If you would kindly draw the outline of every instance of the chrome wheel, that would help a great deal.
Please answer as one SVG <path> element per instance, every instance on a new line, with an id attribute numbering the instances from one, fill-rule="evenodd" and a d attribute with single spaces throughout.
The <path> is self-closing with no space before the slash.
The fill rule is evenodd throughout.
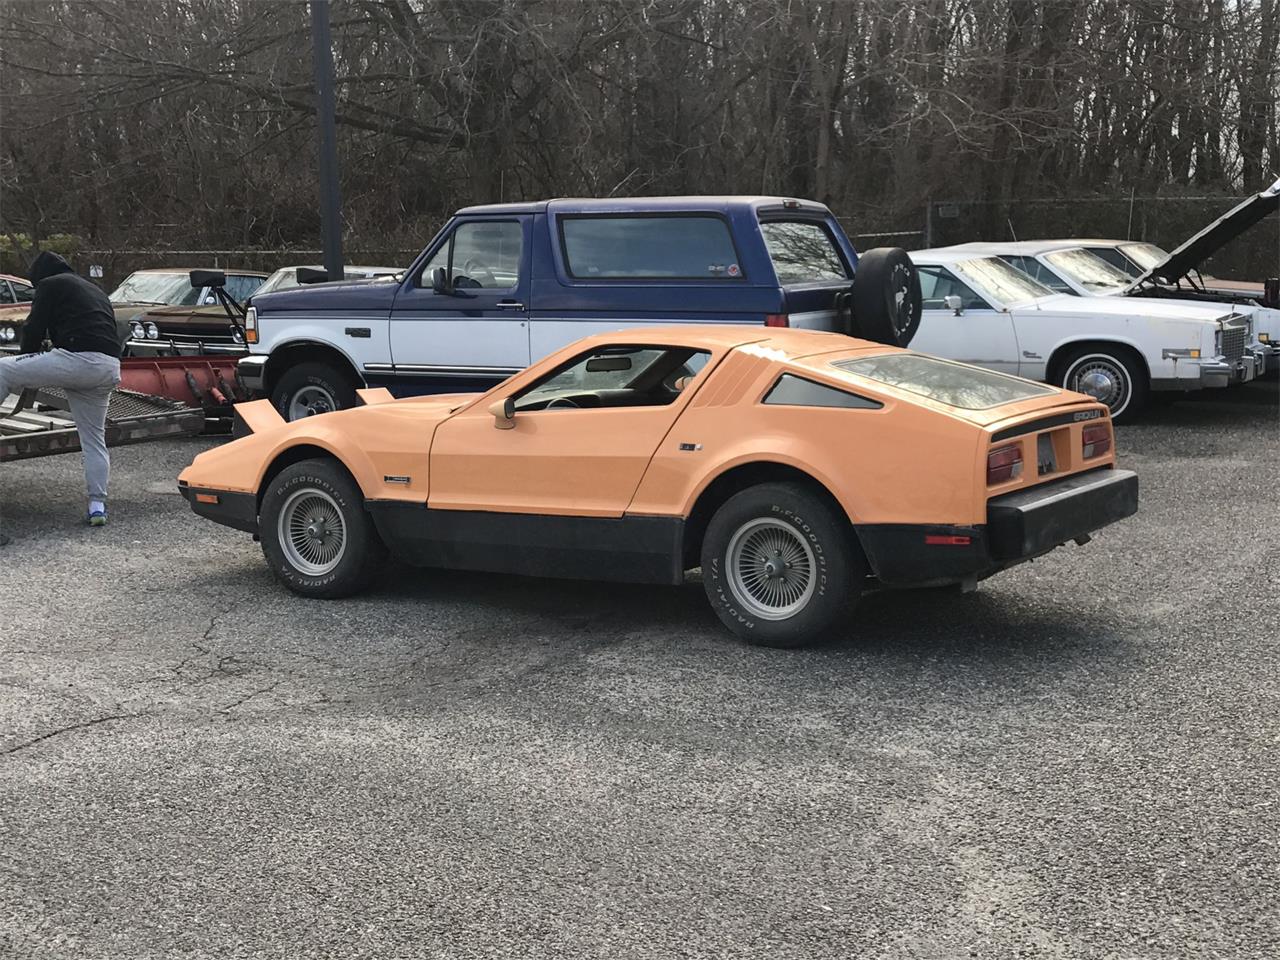
<path id="1" fill-rule="evenodd" d="M 1064 376 L 1064 387 L 1087 395 L 1107 405 L 1113 416 L 1119 415 L 1127 406 L 1132 393 L 1132 387 L 1127 370 L 1118 360 L 1105 354 L 1093 354 L 1079 358 L 1073 363 Z"/>
<path id="2" fill-rule="evenodd" d="M 288 561 L 299 572 L 307 576 L 318 577 L 332 572 L 341 560 L 346 548 L 346 527 L 337 503 L 325 492 L 312 488 L 297 490 L 289 496 L 280 511 L 277 527 L 278 542 Z"/>
<path id="3" fill-rule="evenodd" d="M 327 388 L 317 385 L 308 385 L 297 390 L 290 400 L 288 407 L 288 421 L 293 421 L 306 417 L 334 411 L 339 408 L 336 399 Z"/>
<path id="4" fill-rule="evenodd" d="M 755 617 L 767 620 L 787 619 L 804 609 L 814 592 L 816 584 L 816 561 L 811 547 L 794 527 L 776 520 L 761 518 L 746 523 L 735 532 L 728 545 L 726 563 L 729 586 L 737 602 Z"/>

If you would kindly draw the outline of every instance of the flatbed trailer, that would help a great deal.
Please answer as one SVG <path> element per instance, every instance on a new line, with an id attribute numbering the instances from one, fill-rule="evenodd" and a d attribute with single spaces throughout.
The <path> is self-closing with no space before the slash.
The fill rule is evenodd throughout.
<path id="1" fill-rule="evenodd" d="M 15 403 L 11 397 L 0 401 L 0 462 L 80 451 L 80 440 L 64 393 L 54 387 L 24 390 Z M 106 443 L 110 447 L 199 434 L 205 427 L 205 414 L 203 410 L 169 399 L 128 390 L 115 390 L 110 397 L 106 427 Z"/>

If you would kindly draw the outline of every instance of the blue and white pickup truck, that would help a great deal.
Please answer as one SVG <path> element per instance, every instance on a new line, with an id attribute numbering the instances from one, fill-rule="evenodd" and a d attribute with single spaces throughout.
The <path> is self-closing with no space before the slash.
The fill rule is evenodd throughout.
<path id="1" fill-rule="evenodd" d="M 322 284 L 254 297 L 244 324 L 250 354 L 238 363 L 245 385 L 268 395 L 287 420 L 355 405 L 358 387 L 382 385 L 399 394 L 461 391 L 489 387 L 564 345 L 589 334 L 653 324 L 722 322 L 835 330 L 906 346 L 920 321 L 920 282 L 906 252 L 891 247 L 858 254 L 828 208 L 815 202 L 773 197 L 685 197 L 663 198 L 559 200 L 470 207 L 458 211 L 407 270 L 394 281 Z"/>

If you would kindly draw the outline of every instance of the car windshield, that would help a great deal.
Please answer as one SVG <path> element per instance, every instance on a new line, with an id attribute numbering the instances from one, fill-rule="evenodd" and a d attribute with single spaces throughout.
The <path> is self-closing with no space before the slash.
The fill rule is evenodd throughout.
<path id="1" fill-rule="evenodd" d="M 1054 388 L 997 372 L 924 355 L 904 352 L 870 357 L 833 361 L 833 366 L 842 371 L 892 386 L 961 409 L 980 410 L 1054 393 Z"/>
<path id="2" fill-rule="evenodd" d="M 196 292 L 191 288 L 189 273 L 172 273 L 138 272 L 130 275 L 110 294 L 109 299 L 114 303 L 180 304 L 189 297 L 193 303 Z"/>
<path id="3" fill-rule="evenodd" d="M 1083 248 L 1076 248 L 1047 254 L 1044 258 L 1056 271 L 1092 292 L 1108 292 L 1127 287 L 1132 281 L 1125 273 Z"/>
<path id="4" fill-rule="evenodd" d="M 997 257 L 981 257 L 952 264 L 954 271 L 962 275 L 974 285 L 981 288 L 993 299 L 1003 305 L 1017 304 L 1053 295 L 1053 291 Z"/>
<path id="5" fill-rule="evenodd" d="M 1167 258 L 1169 253 L 1156 245 L 1149 243 L 1135 243 L 1125 245 L 1121 248 L 1124 254 L 1144 270 L 1149 270 Z"/>

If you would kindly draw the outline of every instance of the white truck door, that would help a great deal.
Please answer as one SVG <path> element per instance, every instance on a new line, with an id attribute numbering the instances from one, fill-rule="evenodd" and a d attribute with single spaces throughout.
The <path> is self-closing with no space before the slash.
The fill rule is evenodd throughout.
<path id="1" fill-rule="evenodd" d="M 461 220 L 440 242 L 423 267 L 397 296 L 390 318 L 391 373 L 398 378 L 501 378 L 523 369 L 530 364 L 528 318 L 530 280 L 528 267 L 531 217 L 515 215 Z M 438 270 L 446 283 L 435 285 Z"/>

